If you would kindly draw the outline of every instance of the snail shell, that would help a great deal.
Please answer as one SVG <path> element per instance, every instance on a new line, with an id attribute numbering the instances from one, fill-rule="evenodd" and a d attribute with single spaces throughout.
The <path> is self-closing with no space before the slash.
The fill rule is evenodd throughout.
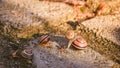
<path id="1" fill-rule="evenodd" d="M 47 44 L 50 40 L 50 36 L 47 34 L 43 34 L 45 35 L 42 35 L 39 39 L 40 44 Z"/>
<path id="2" fill-rule="evenodd" d="M 20 57 L 28 59 L 32 59 L 32 54 L 33 56 L 32 51 L 32 49 L 26 49 L 22 50 L 17 50 L 14 52 L 12 54 L 13 57 Z"/>
<path id="3" fill-rule="evenodd" d="M 30 49 L 26 49 L 21 52 L 21 56 L 28 59 L 31 59 L 33 54 L 32 55 L 32 50 Z"/>
<path id="4" fill-rule="evenodd" d="M 75 39 L 72 43 L 73 46 L 78 49 L 85 49 L 87 46 L 87 42 L 80 36 L 76 38 Z"/>
<path id="5" fill-rule="evenodd" d="M 70 30 L 66 32 L 65 37 L 69 40 L 74 38 L 75 34 L 73 30 Z"/>

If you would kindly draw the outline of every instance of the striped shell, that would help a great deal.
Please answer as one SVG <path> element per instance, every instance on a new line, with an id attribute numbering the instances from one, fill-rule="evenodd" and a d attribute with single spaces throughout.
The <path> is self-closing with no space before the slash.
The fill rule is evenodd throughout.
<path id="1" fill-rule="evenodd" d="M 21 52 L 21 56 L 28 59 L 31 59 L 33 54 L 32 55 L 32 50 L 30 49 L 26 49 Z"/>
<path id="2" fill-rule="evenodd" d="M 78 37 L 74 40 L 72 44 L 75 48 L 80 49 L 85 49 L 87 46 L 87 42 L 80 36 Z"/>
<path id="3" fill-rule="evenodd" d="M 43 34 L 45 35 L 42 35 L 39 39 L 40 44 L 47 44 L 50 40 L 50 36 L 47 34 Z"/>

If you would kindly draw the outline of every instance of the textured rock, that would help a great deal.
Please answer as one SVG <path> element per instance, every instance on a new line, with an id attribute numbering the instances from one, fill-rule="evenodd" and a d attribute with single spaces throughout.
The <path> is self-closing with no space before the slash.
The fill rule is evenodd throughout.
<path id="1" fill-rule="evenodd" d="M 36 63 L 37 68 L 42 68 L 40 67 L 49 68 L 57 68 L 55 67 L 60 68 L 68 68 L 66 67 L 70 68 L 68 67 L 77 68 L 108 68 L 113 66 L 114 62 L 110 60 L 109 60 L 103 56 L 96 52 L 90 48 L 88 48 L 84 50 L 78 50 L 80 51 L 76 50 L 69 50 L 61 52 L 57 49 L 53 48 L 52 49 L 40 47 L 39 48 L 35 48 L 33 51 L 34 55 L 33 61 L 35 65 Z"/>
<path id="2" fill-rule="evenodd" d="M 120 15 L 119 14 L 117 15 L 109 15 L 96 17 L 90 20 L 88 20 L 81 23 L 84 25 L 86 26 L 84 27 L 90 28 L 88 29 L 92 30 L 97 33 L 98 37 L 99 35 L 112 41 L 118 44 L 119 46 L 120 44 L 120 36 L 119 38 L 120 30 L 120 22 L 119 24 L 120 19 Z"/>
<path id="3" fill-rule="evenodd" d="M 24 38 L 33 34 L 41 32 L 42 34 L 42 31 L 48 31 L 57 30 L 57 28 L 61 28 L 64 27 L 59 25 L 63 24 L 69 20 L 73 20 L 74 16 L 73 12 L 74 12 L 72 7 L 69 6 L 63 3 L 53 2 L 47 2 L 35 0 L 28 0 L 30 1 L 24 0 L 17 1 L 15 0 L 11 0 L 10 2 L 6 0 L 3 0 L 0 6 L 3 8 L 0 8 L 0 24 L 1 32 L 5 35 L 11 36 L 15 38 Z M 66 30 L 66 28 L 61 29 L 64 30 Z"/>
<path id="4" fill-rule="evenodd" d="M 46 0 L 47 1 L 37 0 L 28 0 L 30 1 L 24 0 L 19 0 L 21 1 L 14 0 L 8 1 L 10 0 L 1 0 L 0 9 L 0 29 L 2 34 L 5 35 L 15 38 L 23 38 L 28 37 L 36 33 L 52 32 L 65 31 L 70 28 L 69 27 L 65 22 L 69 21 L 73 21 L 75 17 L 74 11 L 73 8 L 68 5 L 64 3 L 56 2 L 50 2 Z M 119 13 L 118 11 L 117 13 L 119 6 L 119 0 L 115 0 L 117 1 L 105 1 L 106 5 L 104 10 L 103 10 L 102 14 L 107 14 L 112 13 L 110 14 Z M 91 12 L 94 12 L 96 8 L 97 8 L 100 3 L 104 2 L 104 0 L 91 0 L 87 2 L 87 4 L 89 7 Z M 90 3 L 93 2 L 95 3 Z"/>
<path id="5" fill-rule="evenodd" d="M 117 14 L 115 13 L 119 14 L 120 13 L 119 9 L 120 11 L 120 3 L 119 5 L 120 1 L 120 0 L 105 0 L 107 1 L 103 0 L 88 0 L 87 2 L 87 6 L 88 5 L 90 10 L 93 12 L 97 11 L 96 10 L 97 7 L 98 9 L 98 7 L 102 2 L 104 5 L 104 6 L 101 12 L 102 15 L 111 14 Z"/>
<path id="6" fill-rule="evenodd" d="M 120 15 L 109 15 L 105 16 L 101 16 L 93 18 L 93 19 L 82 22 L 82 24 L 85 26 L 77 27 L 79 28 L 77 29 L 82 31 L 79 31 L 82 36 L 84 36 L 90 45 L 90 47 L 102 54 L 103 54 L 115 61 L 115 62 L 120 63 L 120 45 L 119 34 L 120 30 L 119 32 L 120 25 L 119 23 L 120 19 L 119 17 Z"/>

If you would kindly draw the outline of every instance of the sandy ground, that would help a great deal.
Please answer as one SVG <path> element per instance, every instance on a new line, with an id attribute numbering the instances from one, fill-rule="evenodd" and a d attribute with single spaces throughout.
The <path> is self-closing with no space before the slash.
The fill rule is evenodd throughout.
<path id="1" fill-rule="evenodd" d="M 84 35 L 85 34 L 84 30 L 81 30 L 84 38 L 85 38 L 88 42 L 89 46 L 84 50 L 77 50 L 72 47 L 68 50 L 65 50 L 61 51 L 56 47 L 50 48 L 44 47 L 38 43 L 38 39 L 33 37 L 29 38 L 32 40 L 28 40 L 26 41 L 25 39 L 19 40 L 16 42 L 13 41 L 7 37 L 0 36 L 0 56 L 0 67 L 7 68 L 35 68 L 32 66 L 36 66 L 38 68 L 119 68 L 119 64 L 116 62 L 114 62 L 111 58 L 107 57 L 112 55 L 108 54 L 101 54 L 101 53 L 92 47 L 97 46 L 102 46 L 102 43 L 98 44 L 98 43 L 94 45 L 95 40 L 91 43 L 89 43 L 90 40 L 87 40 L 88 39 L 86 35 L 90 35 L 88 33 Z M 23 27 L 31 26 L 29 25 L 35 25 L 34 29 L 37 25 L 40 25 L 46 21 L 48 21 L 48 25 L 50 25 L 51 30 L 48 30 L 49 28 L 45 26 L 47 30 L 47 32 L 53 32 L 53 35 L 51 35 L 52 46 L 54 46 L 58 44 L 59 46 L 63 45 L 67 46 L 67 41 L 64 37 L 64 31 L 62 32 L 57 31 L 58 29 L 63 30 L 71 29 L 70 25 L 67 25 L 66 21 L 74 21 L 75 14 L 74 13 L 73 7 L 67 4 L 59 2 L 40 1 L 38 0 L 18 0 L 20 1 L 14 0 L 10 0 L 12 1 L 7 0 L 0 0 L 1 1 L 2 1 L 0 7 L 0 21 L 1 21 L 0 25 L 3 21 L 7 27 L 2 26 L 1 29 L 4 28 L 2 33 L 5 33 L 11 36 L 13 32 L 9 31 L 9 27 L 12 26 L 19 29 L 24 29 Z M 112 41 L 118 45 L 120 44 L 119 41 L 119 26 L 120 28 L 119 21 L 119 11 L 120 9 L 119 4 L 120 0 L 105 0 L 107 1 L 101 0 L 88 0 L 87 5 L 88 3 L 89 8 L 88 9 L 92 12 L 95 10 L 100 3 L 104 2 L 106 3 L 106 7 L 103 11 L 101 16 L 96 16 L 95 18 L 86 20 L 81 23 L 87 28 L 88 28 L 94 32 L 98 33 L 98 37 L 99 35 Z M 18 48 L 35 46 L 38 45 L 38 47 L 33 48 L 33 57 L 32 62 L 34 63 L 30 64 L 26 63 L 26 60 L 22 59 L 13 59 L 10 54 Z M 117 53 L 112 53 L 113 50 L 112 49 L 107 52 L 109 52 L 114 55 L 117 56 L 118 62 L 120 62 L 119 58 L 120 60 L 119 54 L 120 50 L 116 48 L 115 47 Z M 28 35 L 31 28 L 29 30 L 21 31 L 23 32 L 16 31 L 14 36 L 18 34 L 19 33 L 24 33 L 24 32 Z M 45 30 L 40 30 L 40 33 L 46 33 Z M 55 29 L 56 25 L 59 28 Z M 77 26 L 78 29 L 82 27 L 78 26 Z M 107 41 L 107 45 L 110 45 Z M 100 49 L 105 49 L 101 47 Z M 27 35 L 22 34 L 25 36 Z M 15 25 L 18 24 L 20 25 Z M 80 31 L 79 29 L 78 32 Z M 116 32 L 113 31 L 115 30 Z M 9 33 L 6 32 L 8 31 Z"/>

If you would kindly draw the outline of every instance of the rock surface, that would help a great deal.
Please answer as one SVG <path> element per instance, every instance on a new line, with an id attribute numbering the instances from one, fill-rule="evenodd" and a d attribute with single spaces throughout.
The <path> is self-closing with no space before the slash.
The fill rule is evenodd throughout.
<path id="1" fill-rule="evenodd" d="M 71 20 L 72 21 L 74 17 L 74 13 L 73 8 L 63 3 L 53 2 L 47 2 L 35 0 L 28 0 L 30 1 L 22 0 L 18 1 L 14 0 L 10 1 L 10 2 L 6 0 L 3 0 L 1 3 L 0 14 L 0 22 L 1 26 L 0 24 L 1 32 L 5 35 L 6 35 L 10 36 L 14 38 L 25 38 L 33 34 L 41 32 L 42 33 L 44 31 L 49 31 L 53 29 L 54 30 L 58 30 L 58 28 L 62 28 L 63 26 L 59 26 L 62 24 L 66 22 Z M 63 28 L 63 29 L 60 30 L 67 30 L 67 28 Z"/>
<path id="2" fill-rule="evenodd" d="M 119 24 L 120 20 L 120 15 L 118 14 L 116 15 L 109 15 L 96 17 L 90 20 L 88 20 L 81 23 L 84 25 L 86 25 L 84 26 L 92 30 L 97 33 L 98 37 L 100 34 L 100 36 L 104 36 L 103 37 L 108 39 L 118 44 L 119 46 L 120 44 L 120 35 L 119 37 L 120 31 L 120 22 Z"/>
<path id="3" fill-rule="evenodd" d="M 110 60 L 107 59 L 101 55 L 90 48 L 88 48 L 85 50 L 78 50 L 80 51 L 73 50 L 75 51 L 71 50 L 70 50 L 66 52 L 61 52 L 56 49 L 52 49 L 42 48 L 38 49 L 40 48 L 37 48 L 33 50 L 34 54 L 34 58 L 33 60 L 37 67 L 38 68 L 44 67 L 45 68 L 57 68 L 55 67 L 60 68 L 70 68 L 68 67 L 77 68 L 109 68 L 113 66 L 114 62 Z"/>

